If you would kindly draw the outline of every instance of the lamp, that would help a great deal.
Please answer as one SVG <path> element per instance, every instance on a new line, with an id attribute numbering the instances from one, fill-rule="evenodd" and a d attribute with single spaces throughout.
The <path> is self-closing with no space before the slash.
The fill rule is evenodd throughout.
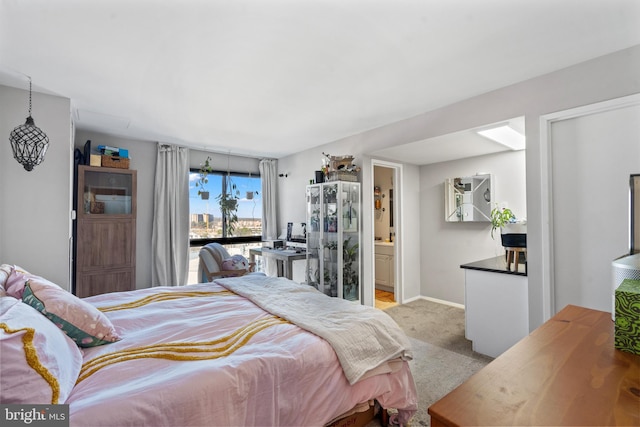
<path id="1" fill-rule="evenodd" d="M 25 124 L 16 127 L 10 134 L 10 140 L 14 157 L 27 171 L 31 171 L 34 167 L 42 162 L 48 147 L 49 139 L 47 135 L 39 128 L 35 124 L 31 116 L 32 102 L 32 89 L 31 78 L 29 78 L 29 115 L 26 120 Z"/>

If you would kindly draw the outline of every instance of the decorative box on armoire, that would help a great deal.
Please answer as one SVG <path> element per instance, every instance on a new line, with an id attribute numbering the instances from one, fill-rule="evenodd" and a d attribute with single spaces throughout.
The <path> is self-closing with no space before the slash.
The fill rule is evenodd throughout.
<path id="1" fill-rule="evenodd" d="M 78 165 L 75 246 L 75 284 L 74 293 L 80 298 L 110 292 L 135 290 L 136 240 L 136 191 L 137 179 L 136 170 Z"/>

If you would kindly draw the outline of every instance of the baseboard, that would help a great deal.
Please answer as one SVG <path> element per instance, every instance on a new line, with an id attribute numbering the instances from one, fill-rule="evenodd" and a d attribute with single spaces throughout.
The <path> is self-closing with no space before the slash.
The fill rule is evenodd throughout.
<path id="1" fill-rule="evenodd" d="M 422 299 L 441 304 L 447 305 L 458 308 L 465 310 L 465 306 L 462 304 L 452 302 L 429 297 L 419 296 L 415 298 L 414 299 L 414 300 L 418 299 Z"/>

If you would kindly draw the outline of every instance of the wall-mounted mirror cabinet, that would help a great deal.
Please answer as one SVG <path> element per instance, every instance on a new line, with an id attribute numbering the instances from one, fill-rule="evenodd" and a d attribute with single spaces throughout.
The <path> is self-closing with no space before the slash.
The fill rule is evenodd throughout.
<path id="1" fill-rule="evenodd" d="M 445 202 L 445 221 L 450 222 L 490 222 L 491 210 L 491 203 L 493 196 L 493 189 L 492 178 L 490 174 L 483 174 L 465 177 L 459 177 L 446 179 L 444 184 Z"/>

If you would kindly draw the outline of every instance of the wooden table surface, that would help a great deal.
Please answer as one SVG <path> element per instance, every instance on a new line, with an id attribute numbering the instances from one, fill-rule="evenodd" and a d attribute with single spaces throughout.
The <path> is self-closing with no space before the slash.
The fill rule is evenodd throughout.
<path id="1" fill-rule="evenodd" d="M 614 326 L 610 313 L 569 305 L 533 332 L 428 409 L 432 426 L 496 426 L 541 425 L 602 426 L 611 425 L 640 426 L 640 356 L 614 349 Z"/>

